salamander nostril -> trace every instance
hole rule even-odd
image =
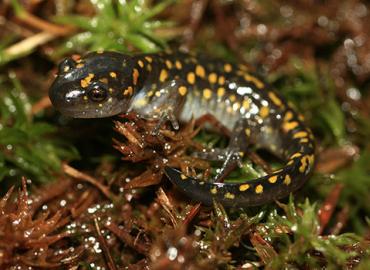
[[[76,66],[76,65],[75,61],[71,58],[67,58],[63,60],[59,65],[59,74],[65,73],[68,72]]]

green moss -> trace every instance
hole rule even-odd
[[[81,32],[69,38],[57,51],[57,55],[72,51],[78,51],[82,52],[100,50],[115,50],[125,52],[131,51],[134,49],[146,52],[153,52],[167,48],[166,39],[155,34],[156,30],[170,26],[170,22],[161,21],[153,18],[175,1],[171,0],[162,1],[156,5],[151,6],[148,1],[139,1],[139,0],[119,2],[112,0],[96,0],[92,2],[96,14],[92,17],[77,15],[67,15],[54,18],[56,22],[77,27]]]
[[[44,121],[38,121],[31,112],[31,104],[18,79],[11,73],[9,83],[7,79],[0,83],[0,86],[3,90],[0,95],[0,175],[0,182],[4,179],[20,179],[21,176],[26,176],[37,182],[45,182],[54,180],[54,174],[60,171],[61,161],[76,159],[78,155],[74,147],[51,135],[58,130],[54,126]]]

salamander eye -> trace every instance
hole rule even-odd
[[[102,85],[96,84],[92,86],[88,93],[89,99],[95,102],[100,102],[104,101],[107,97],[108,96],[107,89]]]
[[[67,58],[65,59],[60,63],[58,68],[59,70],[59,74],[68,72],[69,71],[73,69],[76,65],[76,64],[74,60],[70,58]]]

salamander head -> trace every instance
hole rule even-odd
[[[136,83],[137,78],[133,78],[133,62],[129,56],[113,52],[105,52],[103,53],[90,53],[82,58],[75,60],[68,58],[62,61],[59,66],[58,74],[49,91],[49,96],[53,105],[62,113],[69,116],[77,118],[95,118],[106,117],[126,112],[128,108],[131,98],[134,93],[134,82]]]

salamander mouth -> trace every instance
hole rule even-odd
[[[96,118],[100,116],[95,116],[95,114],[92,114],[91,111],[79,110],[70,109],[66,108],[57,108],[58,111],[62,113],[62,115],[74,118]],[[99,114],[97,113],[96,113],[97,115]]]
[[[59,89],[55,88],[50,91],[50,99],[54,107],[60,112],[64,115],[75,118],[103,118],[108,117],[119,114],[122,110],[118,104],[114,102],[108,102],[98,103],[90,101],[85,99],[85,91],[77,90],[71,90]]]
[[[114,108],[108,105],[109,107],[100,107],[88,105],[81,105],[83,106],[73,107],[67,107],[63,106],[57,107],[55,106],[58,111],[64,115],[69,117],[76,118],[103,118],[113,116],[118,114],[121,112],[118,107]]]

